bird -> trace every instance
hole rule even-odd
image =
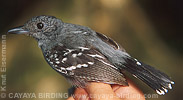
[[[56,71],[65,77],[69,81],[72,86],[78,87],[85,88],[89,82],[100,82],[110,84],[116,84],[126,86],[128,86],[128,83],[123,72],[126,71],[128,72],[138,79],[139,79],[145,83],[154,90],[160,95],[163,95],[168,92],[168,89],[172,89],[172,85],[174,83],[169,76],[162,72],[149,65],[142,62],[129,55],[122,46],[121,46],[109,37],[105,35],[95,31],[88,27],[70,23],[66,23],[59,19],[53,16],[43,15],[39,15],[41,16],[36,16],[28,20],[24,25],[14,28],[10,29],[7,33],[18,34],[24,34],[28,36],[33,37],[38,43],[39,48],[41,48],[44,57],[48,64]]]

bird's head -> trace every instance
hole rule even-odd
[[[51,40],[51,39],[53,40],[58,34],[59,29],[62,29],[63,23],[62,21],[53,16],[46,16],[42,15],[44,16],[37,16],[32,18],[28,21],[22,26],[17,27],[9,30],[8,33],[21,34],[25,34],[34,38],[39,41],[40,40]]]

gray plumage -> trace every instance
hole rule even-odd
[[[121,70],[125,70],[129,72],[134,76],[140,79],[148,85],[153,89],[159,94],[165,94],[168,90],[166,89],[172,89],[171,84],[174,84],[167,75],[154,68],[139,61],[130,56],[127,52],[114,41],[108,37],[93,30],[87,27],[63,22],[55,17],[51,16],[38,16],[31,19],[22,26],[8,31],[9,33],[26,34],[36,39],[38,43],[38,45],[42,50],[44,56],[46,60],[53,69],[60,73],[68,79],[72,85],[79,87],[85,87],[87,83],[91,81],[100,82],[111,84],[128,85],[124,76]]]

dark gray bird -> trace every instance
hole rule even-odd
[[[84,88],[88,82],[101,82],[111,84],[117,84],[127,86],[128,84],[122,72],[123,70],[127,71],[137,78],[144,82],[158,93],[158,94],[163,95],[169,90],[167,89],[172,89],[171,85],[175,83],[165,74],[157,70],[150,66],[143,63],[132,57],[121,47],[114,41],[110,38],[91,29],[87,27],[63,22],[55,17],[51,16],[36,16],[31,19],[22,26],[9,30],[8,33],[25,34],[32,37],[36,39],[38,43],[38,45],[42,50],[44,56],[49,65],[55,70],[65,77],[73,86],[80,87]]]

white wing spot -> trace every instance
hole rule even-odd
[[[50,55],[50,58],[53,58],[53,55]]]
[[[88,65],[86,64],[81,65],[84,67],[88,67]]]
[[[83,32],[82,34],[87,34],[87,32]]]
[[[93,65],[95,63],[93,62],[88,62],[88,64]]]
[[[137,61],[136,63],[137,65],[141,65],[141,63]]]
[[[66,69],[62,67],[59,69],[64,70]]]
[[[70,66],[72,67],[67,67],[66,70],[72,70],[77,68],[74,66]]]
[[[82,50],[80,51],[91,50],[89,48],[83,47],[77,47]]]
[[[65,52],[64,55],[65,56],[75,50],[72,49],[68,49],[67,48],[68,52]]]
[[[58,64],[61,62],[57,61],[55,62]]]
[[[87,54],[88,56],[101,58],[104,59],[104,57],[97,54],[93,55],[91,54]]]
[[[79,64],[76,66],[71,66],[66,68],[66,70],[70,70],[70,71],[74,69],[84,67],[88,67],[88,65],[86,64]]]
[[[67,72],[65,68],[61,67],[62,68],[58,69],[57,70],[62,73],[67,74]]]
[[[77,57],[77,54],[72,54],[72,57],[75,57],[73,58]]]
[[[76,55],[80,56],[82,55],[82,54],[81,52]]]
[[[133,59],[135,60],[137,65],[141,66],[142,65],[137,59]]]
[[[72,32],[77,34],[83,32],[81,31],[74,31]]]
[[[81,64],[79,64],[75,67],[80,68],[82,67]]]
[[[137,78],[137,76],[133,74],[134,77]]]
[[[86,64],[79,64],[75,67],[79,68],[84,67],[88,67],[88,65]]]
[[[68,58],[63,58],[62,61],[63,64],[67,59]]]
[[[59,56],[56,54],[54,54],[55,59],[57,57]]]

